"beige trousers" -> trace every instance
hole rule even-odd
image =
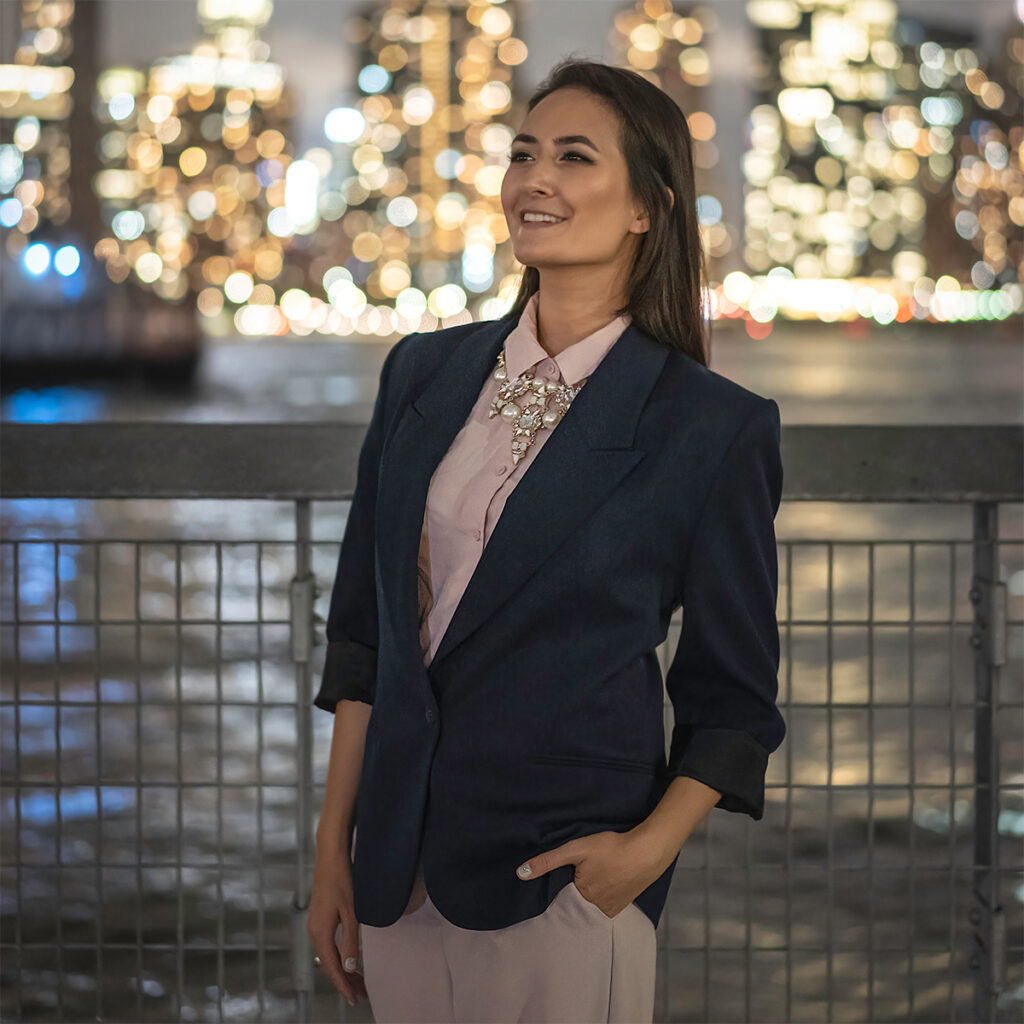
[[[420,871],[403,917],[388,927],[359,926],[365,984],[376,1024],[422,1024],[439,1021],[454,1024],[559,1024],[605,1022],[650,1024],[653,1017],[657,934],[648,916],[633,903],[612,918],[584,897],[573,881],[564,886],[543,914],[498,930],[467,930],[445,920],[428,896]]]

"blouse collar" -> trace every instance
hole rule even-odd
[[[592,373],[632,320],[629,314],[620,315],[609,323],[551,357],[538,340],[537,325],[537,313],[539,305],[539,292],[534,292],[528,301],[516,326],[507,337],[504,344],[508,379],[514,379],[527,370],[550,358],[555,362],[564,382],[572,386]]]

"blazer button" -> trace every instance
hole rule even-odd
[[[434,710],[428,706],[425,711],[425,718],[428,723],[433,723],[435,718]]]

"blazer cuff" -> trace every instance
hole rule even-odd
[[[314,706],[335,713],[337,701],[342,699],[359,700],[372,705],[374,700],[377,664],[377,650],[351,640],[341,640],[328,643],[320,689],[313,701]]]
[[[673,729],[667,775],[691,777],[721,792],[722,796],[716,805],[726,810],[747,813],[756,821],[763,816],[766,769],[770,752],[747,732],[730,728],[681,725]]]

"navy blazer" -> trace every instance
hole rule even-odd
[[[767,759],[785,737],[785,723],[778,709],[777,555],[774,522],[782,490],[779,407],[630,325],[611,347],[513,490],[429,667],[424,667],[419,635],[417,560],[430,477],[465,422],[516,320],[508,316],[404,337],[388,353],[361,455],[326,625],[328,649],[316,706],[332,712],[341,697],[372,703],[355,809],[353,880],[356,920],[378,928],[396,922],[408,904],[420,856],[428,892],[444,918],[468,930],[500,929],[542,913],[576,871],[570,863],[526,882],[515,875],[518,864],[574,838],[606,830],[627,831],[649,816],[674,776],[691,776],[722,792],[720,808],[762,817]],[[676,719],[666,763],[663,680],[656,652],[681,604],[684,626],[665,684]],[[657,927],[677,859],[634,900]]]

